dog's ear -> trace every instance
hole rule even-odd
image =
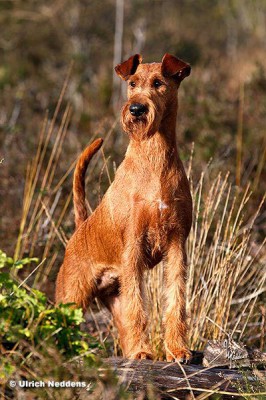
[[[141,55],[137,54],[136,54],[132,56],[127,60],[122,63],[117,65],[115,68],[115,70],[118,76],[124,80],[128,80],[130,76],[134,74],[136,72],[138,65],[142,62],[142,58]]]
[[[190,65],[179,59],[167,53],[163,57],[162,61],[161,70],[162,75],[166,77],[170,77],[174,78],[177,82],[181,82],[184,78],[190,75],[191,69]]]

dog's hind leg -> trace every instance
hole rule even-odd
[[[61,267],[57,278],[56,285],[56,304],[63,303],[75,303],[77,307],[81,307],[85,310],[89,302],[94,298],[96,285],[96,281],[88,265],[82,265],[82,263],[75,265],[74,261],[72,262],[68,258],[68,261],[63,263]]]

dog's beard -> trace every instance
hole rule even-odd
[[[121,119],[123,130],[131,137],[138,140],[152,136],[155,132],[159,130],[161,119],[159,116],[162,114],[159,110],[154,104],[153,102],[147,102],[146,107],[147,105],[147,112],[138,117],[134,116],[130,113],[129,108],[131,103],[128,101],[122,109],[122,115]]]

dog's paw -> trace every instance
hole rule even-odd
[[[175,362],[175,361],[187,363],[191,358],[192,357],[192,353],[186,348],[185,347],[183,348],[177,349],[173,351],[167,351],[167,355],[166,356],[167,362]]]
[[[140,350],[139,352],[135,353],[132,354],[128,356],[129,359],[140,360],[148,359],[152,360],[153,358],[153,356],[151,352],[143,351]]]

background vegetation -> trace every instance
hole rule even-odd
[[[191,63],[193,73],[183,83],[179,91],[179,111],[177,130],[179,150],[189,175],[194,202],[194,222],[188,245],[190,269],[188,280],[190,327],[190,343],[193,348],[202,348],[208,339],[230,337],[261,348],[265,348],[265,308],[264,304],[265,284],[265,211],[263,205],[266,183],[265,161],[266,147],[266,2],[262,0],[177,0],[158,0],[54,1],[17,0],[0,2],[0,22],[3,27],[0,40],[0,181],[0,248],[17,261],[38,256],[40,265],[26,264],[21,271],[12,268],[12,279],[27,286],[28,290],[40,290],[46,294],[49,302],[53,302],[55,278],[64,253],[64,246],[74,230],[71,196],[72,173],[76,158],[85,145],[97,137],[105,138],[104,151],[95,157],[88,171],[88,204],[92,211],[98,203],[114,176],[116,167],[122,161],[128,141],[119,124],[119,111],[125,96],[125,88],[113,74],[113,65],[139,51],[147,62],[160,61],[165,52],[169,52]],[[150,282],[149,296],[153,304],[151,336],[158,359],[163,357],[161,327],[162,293],[162,265],[146,277]],[[105,327],[93,333],[103,346],[110,340],[109,354],[119,354],[112,322],[107,315]]]

